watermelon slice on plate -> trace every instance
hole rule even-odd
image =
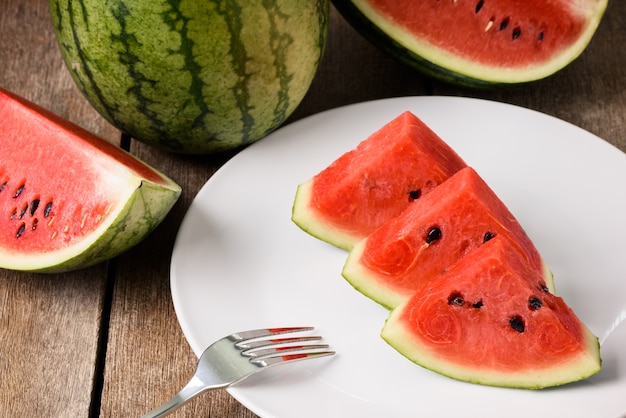
[[[461,259],[442,274],[422,287],[405,303],[393,310],[382,331],[382,337],[407,358],[429,369],[459,380],[489,385],[535,389],[564,384],[584,379],[600,371],[601,363],[598,339],[576,316],[563,300],[549,292],[541,275],[527,263],[527,257],[510,240],[497,236]]]
[[[403,112],[364,140],[355,148],[340,156],[333,163],[298,187],[293,207],[292,220],[308,233],[341,248],[350,249],[357,242],[409,206],[466,165],[459,155],[422,121],[410,112]]]
[[[408,298],[419,288],[467,253],[498,235],[505,235],[519,247],[534,270],[543,277],[546,285],[553,291],[552,275],[529,237],[511,212],[472,167],[465,167],[414,204],[373,232],[351,250],[343,270],[343,276],[359,291],[384,306],[393,308]]]
[[[7,91],[0,89],[0,142],[5,158],[0,161],[0,212],[2,216],[0,224],[0,268],[47,272],[58,272],[83,268],[111,258],[129,249],[148,235],[165,217],[180,195],[181,188],[166,176],[121,149],[60,117]]]
[[[488,86],[524,83],[548,77],[565,67],[579,56],[590,42],[604,14],[608,0],[497,0],[423,0],[419,1],[395,0],[333,0],[334,5],[353,26],[368,39],[400,60],[428,74],[446,81],[474,86]]]

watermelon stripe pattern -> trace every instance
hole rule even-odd
[[[329,0],[306,0],[237,2],[166,0],[119,0],[108,2],[96,0],[50,0],[51,14],[62,55],[78,87],[104,118],[136,139],[176,152],[204,154],[244,146],[261,138],[284,122],[295,109],[309,88],[323,54],[326,38],[329,8]]]

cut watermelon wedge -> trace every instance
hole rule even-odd
[[[489,385],[535,389],[564,384],[586,378],[601,370],[601,362],[598,339],[576,316],[563,300],[549,292],[543,284],[543,277],[527,263],[527,257],[509,240],[498,236],[473,251],[421,288],[407,301],[393,310],[382,331],[382,337],[399,352],[414,362],[428,369],[459,380]]]
[[[411,296],[418,289],[466,254],[498,235],[506,235],[525,255],[530,265],[543,277],[547,286],[553,291],[552,276],[536,248],[519,223],[505,205],[489,187],[473,168],[466,167],[455,174],[446,181],[355,245],[348,257],[343,270],[343,275],[356,289],[385,307],[393,308]]]
[[[301,229],[318,238],[341,248],[350,249],[357,242],[419,199],[467,164],[434,132],[422,121],[410,112],[404,112],[363,141],[354,149],[342,155],[325,169],[298,187],[293,208],[292,219]]]
[[[135,245],[159,224],[179,197],[181,190],[173,181],[119,148],[38,106],[4,90],[0,90],[0,141],[4,157],[0,164],[0,268],[35,271],[64,271],[86,267],[117,255]]]

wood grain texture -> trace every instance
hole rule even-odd
[[[106,264],[80,272],[60,275],[39,275],[0,271],[0,417],[48,416],[57,418],[72,417],[88,417],[94,386],[103,297],[106,278]]]

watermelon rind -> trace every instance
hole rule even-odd
[[[311,178],[298,186],[292,210],[292,221],[304,231],[310,235],[335,246],[342,249],[349,250],[353,247],[355,242],[360,242],[361,236],[351,234],[347,231],[334,227],[327,222],[309,204],[312,197],[312,189],[315,178]]]
[[[523,68],[512,68],[484,65],[461,57],[453,52],[449,52],[416,37],[379,13],[365,0],[333,0],[333,4],[342,15],[358,32],[372,43],[398,60],[416,69],[429,76],[448,83],[476,88],[492,88],[506,86],[528,84],[548,77],[563,69],[579,57],[591,41],[599,25],[608,4],[608,0],[584,0],[579,7],[572,5],[571,7],[584,13],[585,29],[576,41],[547,61],[534,65],[529,65]]]
[[[325,48],[329,14],[329,0],[288,0],[276,2],[231,2],[147,0],[113,1],[89,0],[49,0],[50,11],[58,44],[66,66],[79,89],[99,113],[112,124],[136,139],[171,152],[191,154],[209,154],[243,147],[264,137],[283,123],[299,104],[311,85]]]

